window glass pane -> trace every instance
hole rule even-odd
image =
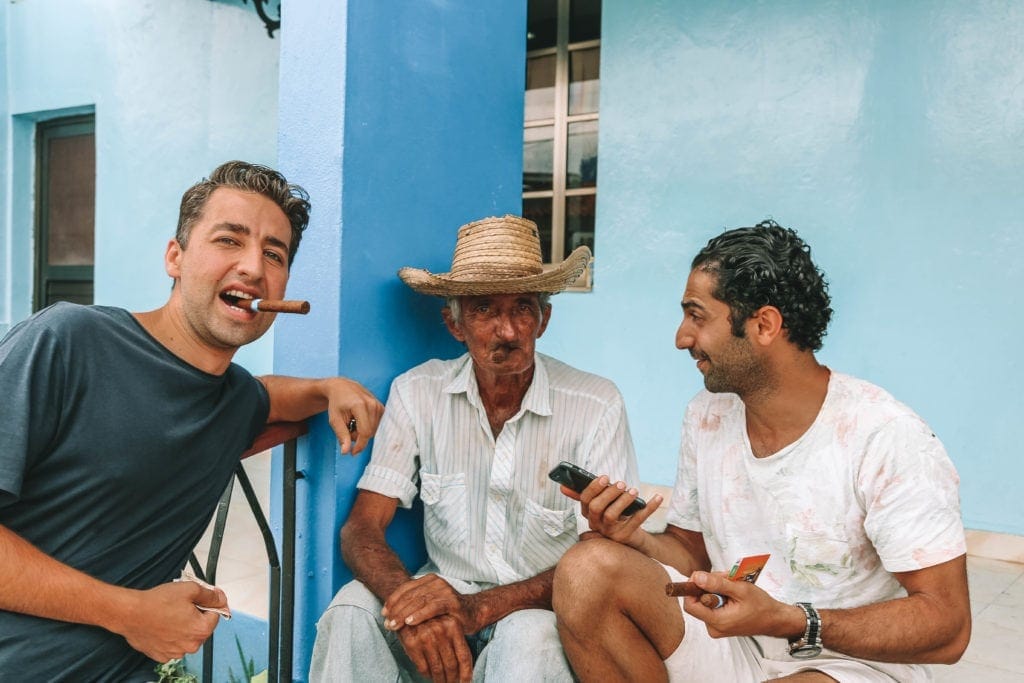
[[[552,47],[556,46],[557,34],[557,0],[528,0],[527,30],[527,51]]]
[[[554,115],[555,92],[554,94],[556,58],[554,54],[527,60],[525,100],[525,120],[551,119]]]
[[[570,115],[597,112],[598,106],[600,78],[599,69],[600,48],[589,49],[570,52],[570,66],[569,71],[570,77],[568,106]]]
[[[568,256],[572,250],[582,245],[587,245],[594,253],[594,236],[595,216],[596,194],[571,196],[566,198],[565,226],[565,253],[563,258]]]
[[[83,305],[93,304],[93,284],[92,280],[84,281],[69,281],[47,280],[44,306],[51,305],[59,301],[66,301]]]
[[[53,138],[50,142],[48,160],[48,204],[47,208],[48,242],[47,257],[49,265],[94,265],[94,211],[95,161],[94,138],[92,134]]]
[[[600,38],[601,8],[600,0],[571,0],[570,7],[570,42],[577,42],[596,39]]]
[[[543,260],[546,264],[551,262],[551,244],[552,200],[549,196],[542,198],[523,198],[523,217],[533,221],[537,224],[541,243]]]
[[[568,127],[568,137],[566,179],[566,188],[587,187],[595,187],[597,182],[597,162],[598,124],[596,120],[571,123]]]
[[[547,190],[552,190],[553,164],[553,138],[554,130],[553,126],[524,128],[523,161],[523,192]]]

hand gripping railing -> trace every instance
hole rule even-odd
[[[243,492],[262,535],[267,555],[270,573],[268,633],[269,646],[268,665],[268,682],[292,681],[295,575],[295,481],[301,476],[296,469],[296,440],[309,431],[306,422],[269,424],[257,438],[251,448],[242,455],[234,474]],[[282,494],[282,538],[280,559],[269,523],[260,505],[241,460],[281,444],[284,444]],[[227,486],[218,505],[205,570],[193,553],[188,562],[198,578],[212,584],[216,584],[216,573],[234,482]],[[213,682],[213,635],[203,646],[203,682]]]

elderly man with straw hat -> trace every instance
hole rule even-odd
[[[415,291],[446,298],[441,314],[449,331],[468,351],[454,360],[431,360],[408,371],[394,380],[370,462],[358,484],[359,496],[341,532],[342,556],[357,578],[341,588],[319,622],[310,681],[484,680],[572,681],[572,676],[560,645],[551,606],[553,566],[580,537],[576,503],[563,495],[547,473],[563,459],[631,483],[639,478],[622,397],[613,383],[536,352],[535,346],[551,319],[550,295],[567,289],[587,267],[591,252],[582,246],[554,269],[544,270],[536,224],[508,214],[476,221],[460,227],[450,273],[437,274],[405,267],[398,276]],[[423,503],[428,562],[412,576],[386,541],[385,533],[398,506],[409,508],[417,494]]]

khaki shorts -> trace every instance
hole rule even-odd
[[[703,622],[685,612],[681,596],[678,603],[684,619],[684,636],[679,646],[665,661],[670,682],[715,681],[750,682],[770,680],[802,671],[820,671],[843,683],[912,683],[932,681],[931,671],[928,666],[892,664],[856,660],[828,650],[812,660],[797,660],[788,655],[788,642],[784,639],[761,636],[751,637],[711,638]],[[683,581],[688,579],[672,567],[661,564],[672,581]]]

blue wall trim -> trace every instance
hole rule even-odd
[[[288,2],[285,6],[281,58],[279,159],[286,176],[306,185],[313,198],[313,221],[292,275],[289,294],[310,299],[314,310],[305,318],[278,321],[275,372],[304,375],[340,374],[357,378],[384,400],[395,375],[431,357],[452,357],[462,352],[440,323],[440,300],[412,293],[397,279],[396,271],[405,264],[447,271],[458,226],[477,218],[520,210],[521,145],[525,4],[490,3],[351,0],[347,3]],[[318,418],[300,448],[300,465],[306,472],[298,502],[303,533],[297,553],[307,564],[301,569],[297,611],[296,674],[306,675],[316,620],[338,587],[351,576],[340,560],[337,533],[353,502],[357,480],[368,458],[340,456],[326,421]],[[412,570],[423,558],[416,514],[402,514],[390,536]]]

